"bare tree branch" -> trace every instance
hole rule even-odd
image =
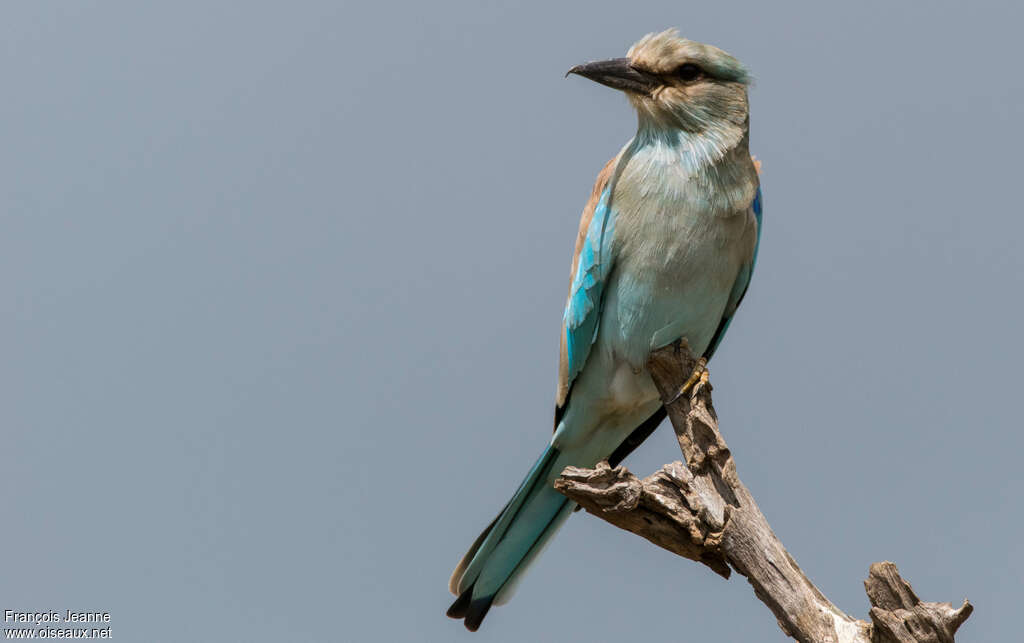
[[[954,633],[974,609],[967,601],[957,610],[948,603],[922,603],[891,562],[872,564],[865,585],[871,605],[871,623],[847,616],[827,599],[805,575],[774,534],[747,488],[740,482],[730,450],[720,434],[705,370],[682,342],[656,351],[647,363],[677,436],[686,463],[672,462],[642,481],[623,467],[610,468],[604,461],[594,469],[566,468],[554,487],[597,517],[643,537],[662,548],[705,565],[727,579],[732,568],[749,580],[757,597],[771,609],[784,633],[797,640],[810,643],[954,643]],[[693,374],[704,371],[689,390]]]

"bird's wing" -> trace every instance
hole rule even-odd
[[[741,268],[733,287],[721,321],[704,355],[709,360],[720,343],[726,331],[748,288],[755,265],[762,231],[762,194],[759,186],[750,207],[756,222],[756,239],[754,249],[750,261]]]
[[[614,260],[612,242],[616,215],[609,205],[612,179],[617,157],[607,163],[600,173],[582,215],[573,258],[569,294],[563,318],[560,346],[559,374],[556,401],[556,426],[564,408],[572,382],[583,367],[598,331],[603,290]]]

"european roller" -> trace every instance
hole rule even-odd
[[[709,359],[720,343],[748,287],[756,259],[761,225],[761,201],[758,172],[749,152],[748,73],[739,61],[716,47],[681,38],[674,29],[646,36],[630,48],[626,57],[578,65],[568,71],[624,93],[638,114],[637,133],[599,174],[581,220],[571,266],[570,287],[562,322],[554,430],[548,445],[507,504],[471,546],[451,575],[449,588],[457,598],[447,612],[475,631],[492,605],[505,602],[524,573],[576,507],[553,488],[553,482],[567,465],[590,467],[605,459],[614,467],[654,431],[666,414],[645,365],[651,351],[685,337],[694,353]]]

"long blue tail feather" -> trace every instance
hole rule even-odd
[[[517,580],[555,532],[569,512],[571,502],[552,488],[549,482],[560,455],[555,447],[549,446],[539,458],[501,513],[477,539],[457,567],[450,582],[450,589],[458,597],[447,612],[452,618],[464,618],[467,629],[476,631],[493,602],[508,595]]]

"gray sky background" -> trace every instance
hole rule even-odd
[[[8,2],[0,12],[0,141],[0,504],[2,511],[0,610],[109,610],[117,641],[506,641],[663,640],[784,641],[773,619],[739,576],[730,582],[586,515],[573,517],[507,606],[494,609],[475,638],[444,616],[451,567],[514,489],[550,435],[559,329],[577,220],[597,172],[634,132],[635,120],[623,96],[563,72],[587,59],[621,56],[640,35],[671,26],[736,54],[752,69],[752,148],[764,162],[765,228],[753,287],[711,368],[721,422],[742,476],[788,549],[831,600],[860,618],[868,612],[862,582],[872,561],[893,559],[924,599],[976,603],[958,641],[1016,641],[1024,572],[1021,400],[1022,237],[1021,9],[1013,3],[571,2],[567,3]],[[627,464],[640,475],[680,456],[666,425]]]

